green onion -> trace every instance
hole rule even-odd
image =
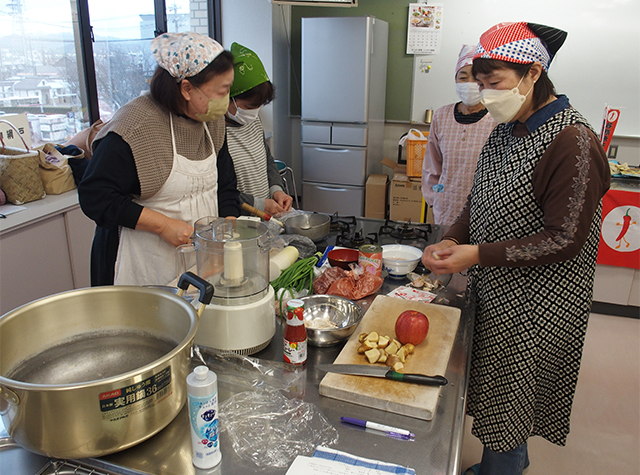
[[[282,271],[281,275],[270,283],[276,293],[281,289],[300,291],[307,288],[311,294],[314,276],[313,270],[322,253],[317,253],[312,256],[299,260],[289,267]],[[282,292],[279,299],[280,308],[282,308],[282,298],[286,292]]]

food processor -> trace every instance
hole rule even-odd
[[[244,355],[254,354],[267,347],[275,333],[275,305],[273,288],[269,284],[269,265],[270,235],[267,227],[259,221],[240,219],[235,220],[216,217],[204,217],[195,222],[192,245],[178,247],[179,267],[188,268],[186,264],[190,253],[195,252],[196,270],[198,275],[212,284],[214,288],[214,294],[210,304],[204,309],[195,339],[196,344],[218,350],[229,351]]]

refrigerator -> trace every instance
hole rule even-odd
[[[364,216],[366,179],[370,174],[381,173],[382,167],[387,63],[388,23],[371,16],[361,17],[302,18],[301,37],[301,85],[302,191],[304,209],[344,216]]]

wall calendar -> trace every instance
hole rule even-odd
[[[407,54],[438,54],[440,50],[440,46],[442,34],[443,4],[410,3],[409,6],[409,12],[407,32]]]

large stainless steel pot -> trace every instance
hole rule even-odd
[[[330,231],[330,225],[331,217],[327,215],[316,213],[305,213],[286,218],[284,221],[285,230],[287,234],[296,234],[305,236],[316,242],[321,241],[327,237]]]
[[[198,325],[198,315],[192,305],[178,296],[164,290],[129,286],[109,286],[76,290],[62,293],[31,302],[0,317],[0,414],[9,433],[17,443],[29,450],[55,458],[82,458],[100,456],[128,448],[154,435],[170,423],[181,409],[186,399],[186,377],[190,370],[190,351]],[[214,293],[211,285],[193,275],[184,274],[178,284],[183,290],[192,282],[200,289],[201,310]]]

